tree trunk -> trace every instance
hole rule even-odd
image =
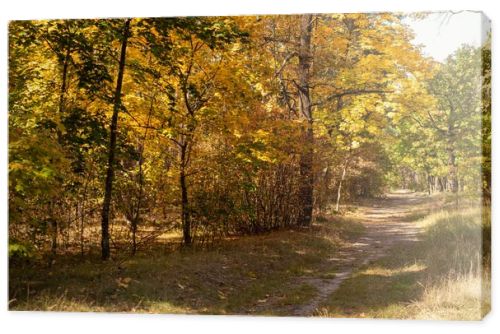
[[[150,107],[148,115],[147,121],[142,140],[139,147],[139,159],[138,161],[139,165],[138,174],[139,192],[137,198],[137,202],[135,210],[133,214],[133,218],[131,221],[132,243],[132,255],[135,255],[137,251],[137,235],[138,225],[140,222],[140,217],[142,204],[144,193],[144,172],[143,168],[144,160],[144,155],[145,143],[148,135],[148,131],[150,124],[151,117],[153,112],[153,106],[154,96],[150,102]]]
[[[67,89],[67,78],[69,63],[71,51],[69,44],[68,46],[63,63],[63,68],[61,84],[60,90],[59,101],[59,116],[62,116],[63,111],[64,113],[65,97]]]
[[[79,208],[80,222],[80,250],[81,256],[83,259],[84,253],[84,226],[85,204],[85,200],[83,200],[83,201],[80,208],[80,204],[78,204]]]
[[[143,163],[144,139],[140,147],[139,152],[139,168],[138,175],[139,189],[139,193],[137,197],[137,202],[135,210],[131,221],[132,243],[132,255],[135,255],[137,251],[137,241],[136,236],[139,222],[140,218],[140,214],[142,203],[142,199],[144,191],[144,182]],[[147,135],[147,127],[146,132],[144,137],[148,136]]]
[[[432,191],[432,179],[431,175],[427,172],[426,171],[427,187],[428,195],[431,195]]]
[[[447,135],[447,143],[448,163],[449,183],[450,189],[452,193],[458,193],[458,176],[457,169],[455,148],[456,134],[455,129],[456,131],[455,121],[456,123],[456,114],[455,107],[450,103],[450,110],[448,118]]]
[[[189,204],[187,187],[186,180],[186,174],[185,170],[186,164],[186,157],[187,145],[183,144],[181,147],[181,161],[180,176],[179,180],[181,189],[181,217],[183,232],[183,241],[186,246],[190,246],[192,242],[191,231],[191,222],[189,208]]]
[[[347,161],[344,165],[342,173],[337,192],[336,208],[336,212],[340,211],[339,210],[340,201],[341,195],[342,185],[345,178],[348,165],[348,163]]]
[[[118,71],[117,82],[114,97],[114,101],[112,118],[110,126],[110,139],[108,151],[108,162],[105,185],[105,192],[103,204],[101,226],[101,241],[102,259],[105,260],[109,259],[110,255],[109,234],[109,220],[113,181],[117,132],[118,116],[122,105],[121,96],[122,85],[125,67],[126,51],[130,27],[130,19],[126,19],[124,25],[122,35],[122,41]]]
[[[58,115],[60,121],[63,117],[65,100],[65,96],[67,88],[67,78],[69,62],[70,54],[71,50],[68,44],[65,56],[63,62],[63,68],[61,76],[61,84],[59,94]],[[51,212],[51,256],[54,257],[56,256],[58,245],[58,223],[56,218],[52,216]],[[57,141],[62,145],[62,133],[59,124],[57,124],[56,129]],[[51,201],[50,207],[51,207],[50,211],[52,212],[52,207],[53,203]]]
[[[322,188],[319,200],[316,200],[320,203],[316,206],[318,207],[320,212],[323,213],[327,204],[328,204],[330,196],[329,195],[329,187],[331,179],[331,171],[330,164],[331,163],[327,162],[327,165],[324,171],[322,183]]]
[[[300,198],[302,206],[298,221],[299,225],[305,226],[309,226],[312,220],[314,176],[313,171],[313,152],[314,138],[313,127],[312,106],[309,87],[310,83],[310,71],[312,58],[311,53],[311,44],[313,17],[313,14],[303,14],[300,20],[300,36],[299,59],[298,73],[299,79],[299,93],[300,109],[302,116],[306,119],[307,123],[305,133],[305,145],[304,150],[300,159],[300,171],[301,177],[300,194]]]
[[[137,227],[137,221],[134,220],[132,223],[132,255],[135,255],[137,251],[137,243],[136,239]]]
[[[53,217],[50,222],[51,224],[51,253],[53,258],[55,257],[57,253],[58,243],[58,237],[57,239],[58,233],[58,223],[56,218],[54,217]]]
[[[90,181],[88,179],[86,180],[85,180],[83,192],[81,201],[77,204],[79,212],[80,218],[80,250],[81,256],[83,259],[84,255],[84,244],[85,240],[84,238],[85,216],[86,205],[87,193],[87,189]]]
[[[454,148],[449,148],[448,151],[448,164],[449,170],[450,188],[451,192],[456,193],[458,192],[458,180],[457,169],[455,153],[453,149]]]
[[[144,160],[143,156],[144,150],[144,142],[146,138],[147,134],[147,128],[146,128],[143,141],[140,145],[139,152],[139,169],[138,174],[139,192],[137,198],[137,202],[135,210],[131,221],[132,243],[132,255],[135,255],[137,251],[137,245],[136,236],[139,222],[143,196],[144,192],[144,179],[143,164]],[[148,122],[147,127],[149,125],[149,117]]]

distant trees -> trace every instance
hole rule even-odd
[[[429,84],[429,90],[437,99],[437,107],[435,112],[428,112],[428,123],[435,129],[437,139],[445,142],[447,157],[448,173],[451,192],[459,192],[459,174],[457,160],[464,157],[458,157],[458,145],[463,145],[460,150],[465,154],[480,156],[481,152],[478,146],[481,141],[480,134],[481,113],[479,113],[481,102],[480,87],[481,79],[481,58],[478,49],[464,47],[455,52],[453,56],[448,59]]]
[[[478,165],[481,154],[490,148],[487,140],[480,145],[481,132],[489,132],[487,118],[490,108],[479,100],[488,98],[489,72],[484,66],[482,77],[476,70],[489,51],[464,48],[442,65],[424,59],[410,41],[410,33],[398,14],[311,14],[286,16],[20,21],[9,25],[9,222],[11,244],[31,246],[41,254],[59,249],[78,250],[82,254],[95,251],[100,240],[103,260],[127,248],[132,254],[168,230],[182,231],[183,245],[208,243],[228,235],[261,232],[292,226],[309,226],[320,212],[339,212],[343,201],[381,194],[391,183],[435,190],[437,186],[455,191],[472,188],[478,174],[464,173]],[[484,188],[488,189],[488,161],[483,160]],[[483,90],[474,85],[482,78]]]
[[[403,116],[398,126],[398,154],[401,160],[413,174],[414,186],[423,187],[430,192],[438,190],[448,190],[454,193],[465,190],[471,193],[478,194],[481,190],[481,167],[478,162],[482,160],[482,148],[481,150],[483,116],[481,112],[483,103],[482,94],[484,95],[482,66],[489,66],[481,60],[481,49],[465,46],[459,49],[442,64],[434,64],[434,69],[430,71],[431,75],[420,83],[415,82],[411,85],[421,85],[418,89],[418,98],[409,86],[406,91],[408,101],[401,103],[406,106],[407,114]]]

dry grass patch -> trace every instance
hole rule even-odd
[[[353,317],[454,320],[479,320],[490,311],[490,274],[489,269],[490,253],[490,223],[489,208],[476,208],[451,209],[433,213],[417,221],[425,230],[421,241],[394,247],[388,256],[362,268],[349,279],[344,282],[319,311],[317,315],[332,317]]]
[[[407,273],[411,273],[423,271],[427,268],[424,264],[420,263],[415,263],[409,265],[398,268],[386,268],[378,266],[370,267],[360,272],[361,275],[372,275],[383,276],[387,277],[399,275]]]
[[[438,320],[444,319],[451,320],[480,320],[489,310],[491,306],[489,293],[491,289],[489,275],[484,275],[482,277],[476,273],[472,273],[458,276],[452,276],[442,280],[442,282],[434,285],[430,285],[425,287],[421,300],[416,301],[409,305],[409,313],[412,314],[412,318]]]

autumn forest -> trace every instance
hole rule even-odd
[[[429,57],[413,42],[414,34],[406,19],[421,20],[429,14],[362,13],[258,16],[101,19],[13,21],[9,24],[9,308],[28,310],[111,311],[133,312],[347,316],[430,318],[420,307],[408,306],[409,301],[425,301],[431,288],[439,290],[445,276],[452,272],[485,292],[485,268],[489,266],[488,215],[491,190],[490,133],[490,44],[476,47],[465,44],[442,62]],[[484,295],[470,307],[484,316]],[[384,266],[391,266],[391,275],[372,273]],[[445,265],[432,252],[439,243]],[[366,299],[359,287],[378,290],[365,292],[376,298]],[[470,243],[467,255],[458,248]],[[446,312],[444,318],[455,318],[454,313]],[[427,282],[424,290],[416,283]]]

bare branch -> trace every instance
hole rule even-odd
[[[392,93],[393,91],[386,90],[372,89],[374,90],[368,89],[362,89],[358,90],[349,90],[339,93],[330,95],[324,100],[313,104],[313,106],[320,106],[324,104],[340,97],[351,95],[359,95],[372,94],[376,94],[383,95],[388,93]]]

